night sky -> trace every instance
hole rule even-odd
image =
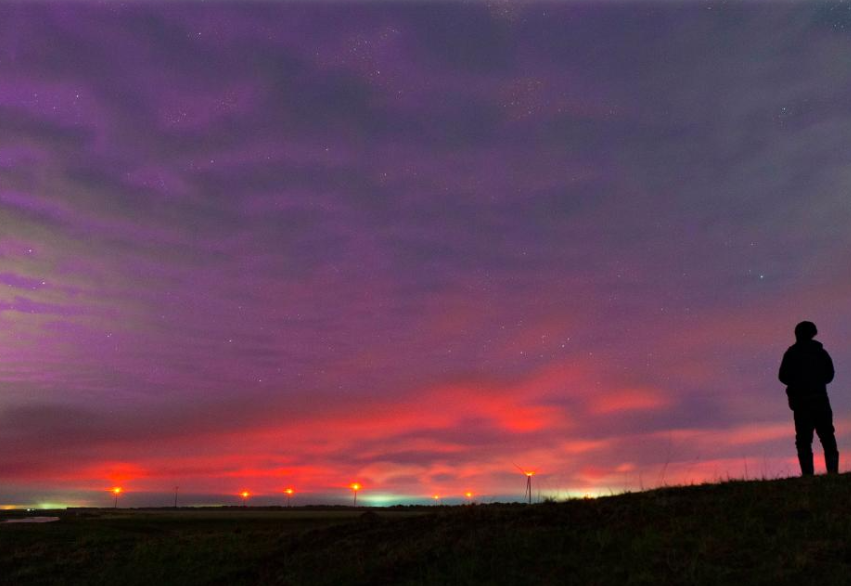
[[[391,4],[42,4],[0,6],[0,505],[112,505],[107,488],[122,485],[126,505],[167,504],[176,484],[188,503],[235,503],[242,489],[255,493],[254,503],[281,503],[281,489],[292,485],[303,502],[345,502],[351,481],[363,484],[362,503],[383,504],[475,493],[482,500],[523,498],[523,469],[536,470],[535,493],[564,497],[727,478],[797,475],[792,418],[776,371],[798,320],[813,319],[838,368],[831,392],[841,452],[851,437],[847,375],[851,356],[851,10],[847,4],[513,4],[505,3]]]

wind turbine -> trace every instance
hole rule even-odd
[[[536,470],[527,470],[520,467],[514,464],[517,469],[526,476],[526,485],[524,495],[524,500],[526,500],[528,504],[532,504],[532,476],[536,475]]]

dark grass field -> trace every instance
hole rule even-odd
[[[172,585],[240,585],[515,584],[702,584],[851,584],[851,474],[832,477],[741,482],[664,489],[597,499],[538,504],[374,509],[280,510],[165,510],[58,512],[61,521],[44,525],[0,525],[0,580],[1,584]]]

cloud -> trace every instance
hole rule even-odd
[[[317,490],[335,490],[357,476],[391,493],[462,489],[499,494],[516,489],[514,465],[538,466],[552,490],[658,482],[657,472],[685,481],[713,478],[764,452],[771,474],[787,466],[789,416],[775,370],[798,315],[817,320],[830,350],[842,357],[851,328],[845,309],[848,206],[844,195],[848,72],[835,64],[849,42],[841,15],[817,7],[590,5],[490,5],[457,6],[355,5],[349,7],[250,5],[15,6],[0,24],[0,474],[8,485],[39,480],[79,492],[120,480],[154,492],[172,477],[209,495],[252,479],[264,491],[294,479]],[[836,412],[850,405],[837,393]]]

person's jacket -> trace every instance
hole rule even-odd
[[[832,381],[835,373],[831,357],[820,342],[813,340],[799,342],[788,348],[783,357],[779,373],[779,381],[788,386],[786,390],[791,408],[795,410],[795,403],[808,398],[827,395],[826,385]]]

